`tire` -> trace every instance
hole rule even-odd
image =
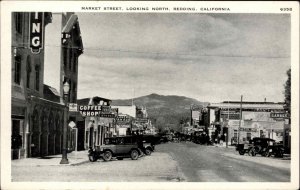
[[[242,155],[246,154],[245,153],[245,151],[243,150],[239,150],[239,154]]]
[[[146,148],[145,153],[147,155],[151,155],[152,151],[148,148]]]
[[[262,153],[262,156],[266,157],[270,157],[270,153],[267,149],[266,151]]]
[[[95,155],[93,154],[89,154],[89,157],[88,155],[89,159],[90,162],[95,162],[97,159]]]
[[[139,156],[139,152],[138,151],[134,149],[134,150],[131,151],[130,154],[132,160],[137,160]]]
[[[112,152],[110,151],[105,151],[103,155],[103,160],[106,161],[110,161],[112,158]]]
[[[255,148],[251,148],[248,153],[249,156],[255,156],[256,154]]]

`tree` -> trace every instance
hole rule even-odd
[[[289,114],[291,111],[291,69],[289,69],[286,73],[288,77],[288,78],[284,86],[285,104],[285,108],[288,112]]]

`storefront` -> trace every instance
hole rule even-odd
[[[209,117],[210,126],[209,129],[209,134],[211,138],[214,142],[219,142],[220,140],[227,141],[229,145],[234,144],[252,139],[255,137],[266,137],[271,138],[278,142],[283,142],[284,128],[284,119],[272,118],[271,115],[273,113],[279,113],[284,112],[283,103],[261,102],[242,102],[242,106],[240,102],[228,102],[210,104],[208,107],[210,119]]]

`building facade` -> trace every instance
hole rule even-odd
[[[77,101],[78,77],[78,60],[79,56],[83,53],[83,46],[78,18],[77,15],[71,12],[62,14],[62,32],[61,47],[60,84],[60,94],[63,98],[63,86],[65,82],[68,82],[70,89],[66,102],[75,104]],[[68,123],[72,123],[75,125],[68,125],[68,129],[67,136],[68,143],[67,143],[69,151],[77,150],[78,136],[78,129],[76,126],[77,121],[75,112],[69,112],[69,118]]]
[[[115,126],[114,121],[114,117],[106,117],[86,115],[81,114],[77,116],[77,128],[79,132],[77,136],[78,136],[78,144],[81,144],[77,147],[81,150],[85,150],[90,148],[94,148],[96,146],[102,145],[105,137],[109,137],[115,132],[114,127]],[[83,106],[105,106],[109,108],[111,104],[111,100],[104,98],[103,98],[96,96],[97,97],[90,98],[86,98],[77,100],[78,107]]]
[[[213,142],[218,142],[221,140],[230,144],[236,144],[240,142],[247,141],[255,137],[264,137],[271,138],[279,142],[283,142],[283,136],[284,126],[286,122],[286,118],[279,118],[274,116],[285,112],[283,103],[265,102],[234,102],[226,101],[228,102],[217,103],[213,103],[207,106],[207,112],[203,118],[209,118],[207,125],[209,125],[209,134]]]
[[[56,89],[44,84],[44,79],[45,65],[44,61],[45,53],[45,29],[48,24],[52,22],[52,13],[16,12],[12,14],[12,46],[11,53],[12,73],[11,88],[12,92],[11,103],[11,151],[12,159],[17,159],[31,157],[38,157],[57,154],[61,154],[62,148],[63,116],[64,105],[60,94]],[[72,101],[77,95],[77,78],[73,79],[74,72],[67,76],[75,81],[76,85],[71,86],[71,96]],[[63,30],[66,34],[70,33],[74,30],[79,31],[72,27],[72,29],[67,28]],[[70,18],[67,18],[66,25],[71,25]],[[74,38],[76,42],[77,43],[78,39]],[[75,69],[77,74],[78,67]]]
[[[60,143],[61,139],[61,123],[63,106],[59,101],[55,101],[44,99],[52,97],[55,100],[55,93],[47,93],[50,87],[44,85],[44,42],[45,28],[52,20],[52,13],[34,13],[16,12],[12,14],[12,47],[11,54],[12,72],[11,123],[11,141],[12,159],[40,156],[59,153],[61,152],[61,147]]]

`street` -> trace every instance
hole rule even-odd
[[[185,176],[186,181],[195,182],[241,182],[245,181],[250,182],[280,182],[278,181],[285,182],[290,180],[290,172],[289,168],[277,167],[277,165],[290,163],[290,161],[272,158],[256,157],[251,157],[247,155],[242,156],[237,153],[234,148],[217,147],[209,146],[203,146],[189,142],[184,143],[176,143],[163,145],[159,147],[161,151],[168,152],[178,164]],[[273,164],[267,164],[271,162]]]
[[[219,147],[200,145],[189,142],[183,142],[179,143],[170,143],[160,144],[156,146],[156,151],[149,156],[142,157],[135,161],[128,158],[106,162],[99,160],[96,162],[90,162],[86,160],[76,165],[63,165],[49,166],[45,165],[29,166],[18,164],[12,160],[12,181],[35,181],[40,182],[45,181],[49,182],[53,181],[94,182],[106,182],[111,181],[115,182],[119,181],[128,182],[161,182],[165,181],[170,182],[256,182],[288,182],[290,179],[290,160],[286,160],[275,158],[267,158],[258,156],[252,157],[245,155],[238,155],[234,148]]]

